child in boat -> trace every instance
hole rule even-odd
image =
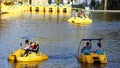
[[[30,42],[30,47],[27,49],[26,50],[24,54],[24,56],[28,56],[29,53],[33,51],[34,45],[34,43],[32,42]]]

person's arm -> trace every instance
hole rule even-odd
[[[35,49],[32,50],[36,51],[38,49],[38,45]]]

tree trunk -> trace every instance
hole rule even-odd
[[[107,10],[107,0],[104,0],[104,10]]]

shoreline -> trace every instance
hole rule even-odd
[[[74,10],[78,9],[78,10],[82,9],[84,11],[97,12],[120,12],[120,10],[89,10],[91,9],[86,10],[82,8],[71,8]]]
[[[84,11],[96,12],[120,12],[120,10],[86,10]]]

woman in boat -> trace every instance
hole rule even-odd
[[[37,55],[39,48],[39,42],[37,40],[34,45],[33,52],[36,52]]]

